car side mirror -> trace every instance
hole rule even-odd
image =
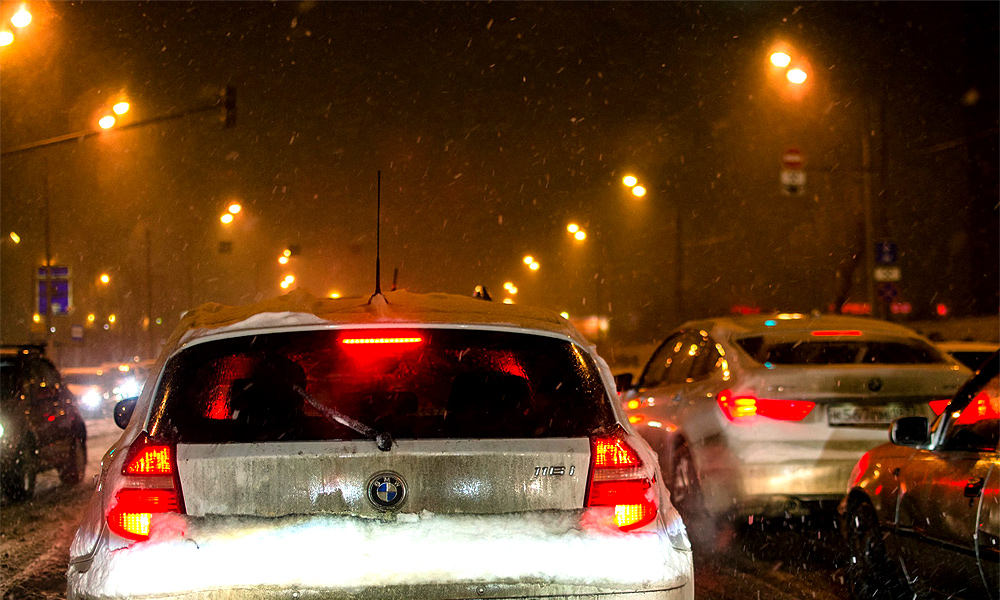
[[[622,373],[614,376],[614,381],[618,392],[622,394],[632,387],[633,377],[631,373]]]
[[[117,426],[122,429],[126,428],[130,420],[136,404],[138,397],[133,397],[131,398],[125,398],[117,402],[114,409],[114,420]]]
[[[892,424],[890,430],[890,441],[894,444],[902,446],[913,447],[924,445],[929,442],[929,423],[927,417],[917,416],[909,416],[896,419]]]

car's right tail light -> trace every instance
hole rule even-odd
[[[981,391],[968,404],[954,422],[957,424],[970,424],[985,419],[996,419],[1000,414],[995,400],[991,402],[989,395],[985,391]],[[935,415],[940,415],[946,408],[951,400],[936,400],[928,402]]]
[[[735,422],[748,421],[757,416],[786,421],[801,421],[810,413],[815,406],[814,402],[801,400],[760,398],[748,394],[735,395],[729,390],[723,390],[717,396],[717,402],[720,408],[729,421]]]
[[[123,469],[124,481],[123,487],[116,494],[114,503],[107,516],[108,525],[111,531],[125,538],[138,541],[148,539],[150,523],[154,514],[171,512],[183,514],[183,505],[176,465],[176,448],[172,445],[153,443],[144,432],[129,448]]]
[[[653,481],[635,451],[623,438],[616,436],[591,438],[592,460],[586,507],[614,507],[614,523],[623,531],[629,531],[643,526],[651,522],[656,518],[657,508],[652,491]]]

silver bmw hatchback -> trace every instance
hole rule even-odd
[[[724,515],[797,516],[827,510],[832,516],[854,465],[863,453],[886,440],[889,422],[900,416],[933,416],[972,373],[908,328],[879,320],[855,317],[782,314],[727,317],[689,322],[670,335],[653,354],[637,382],[623,390],[623,401],[630,420],[657,452],[675,504],[687,521]]]
[[[393,292],[364,299],[321,299],[297,292],[249,308],[208,305],[185,315],[136,404],[118,406],[117,418],[126,430],[105,456],[99,484],[70,550],[68,598],[545,598],[693,599],[692,556],[684,526],[663,485],[655,455],[628,423],[615,395],[610,370],[573,327],[556,314],[456,296]]]

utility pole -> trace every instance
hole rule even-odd
[[[152,277],[151,272],[152,268],[151,249],[151,238],[148,226],[145,231],[146,269],[146,316],[145,320],[146,330],[146,350],[145,354],[147,359],[155,358],[153,354],[153,333],[152,288]]]
[[[43,174],[44,178],[43,195],[45,218],[44,232],[45,244],[45,294],[44,305],[45,338],[47,350],[54,358],[55,350],[52,346],[52,269],[51,242],[51,229],[50,192],[48,158],[43,161]]]

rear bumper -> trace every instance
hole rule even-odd
[[[71,565],[67,574],[68,598],[94,600],[116,598],[333,598],[349,600],[420,598],[431,600],[529,598],[588,598],[610,600],[668,600],[693,598],[692,552],[674,549],[665,533],[628,533],[585,530],[574,511],[551,511],[498,516],[409,514],[405,521],[389,522],[324,515],[274,518],[154,516],[151,540],[111,551],[103,539],[89,562]]]
[[[174,598],[188,600],[310,600],[314,599],[359,600],[456,600],[472,598],[482,598],[493,600],[523,599],[570,600],[694,600],[693,580],[680,587],[629,592],[596,588],[591,590],[573,588],[540,582],[512,584],[508,583],[472,584],[449,586],[396,586],[381,588],[338,590],[297,587],[254,586],[194,591],[179,594],[148,596],[155,599]],[[116,596],[98,596],[69,594],[69,600],[121,600]],[[142,600],[143,596],[131,596]]]

